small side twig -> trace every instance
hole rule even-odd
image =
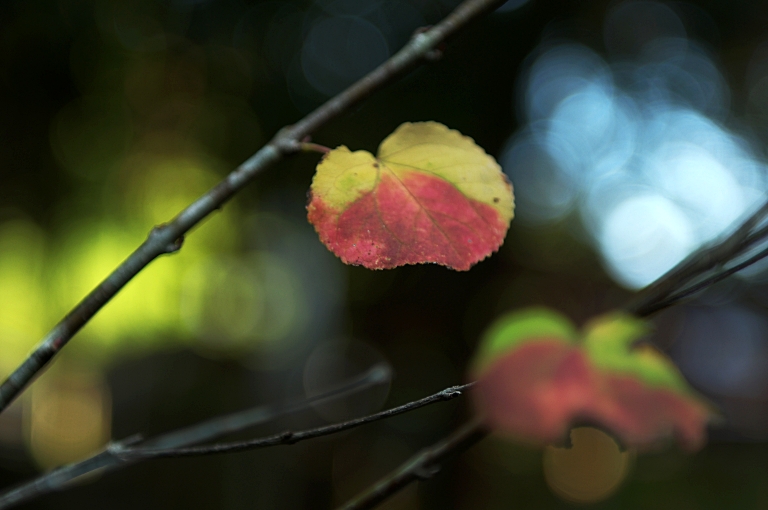
[[[370,415],[328,425],[296,432],[286,431],[266,437],[242,441],[222,443],[195,447],[161,449],[138,446],[125,449],[119,454],[122,459],[148,459],[199,456],[238,452],[279,445],[294,444],[301,441],[329,435],[352,429],[363,425],[409,412],[434,403],[450,400],[459,396],[475,383],[469,383],[464,385],[451,387],[424,398]]]
[[[256,425],[260,425],[281,417],[309,409],[314,405],[342,399],[375,386],[388,383],[392,376],[390,368],[385,364],[377,364],[366,372],[334,388],[314,396],[278,406],[261,406],[223,416],[218,417],[141,442],[141,447],[163,449],[187,446],[213,440],[222,436],[243,431]]]

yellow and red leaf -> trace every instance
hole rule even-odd
[[[512,188],[497,163],[469,138],[436,122],[404,123],[381,143],[377,158],[365,151],[351,152],[345,145],[330,151],[319,164],[311,186],[308,216],[324,244],[347,264],[362,265],[371,269],[385,269],[407,264],[435,263],[459,270],[466,270],[498,249],[502,243],[513,215]]]

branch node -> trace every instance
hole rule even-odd
[[[432,28],[432,25],[427,25],[420,27],[416,28],[411,36],[413,40],[416,40],[418,37],[427,32]]]
[[[411,39],[414,46],[428,45],[431,43],[430,38],[427,34],[432,27],[431,25],[418,28],[414,31]],[[441,59],[445,50],[445,44],[441,42],[434,48],[429,49],[424,52],[422,58],[426,61],[431,62],[435,62]]]
[[[121,456],[130,449],[130,447],[143,440],[143,436],[140,434],[135,434],[124,439],[120,441],[115,442],[111,442],[106,446],[105,450],[109,453],[116,456],[120,457]]]
[[[426,480],[430,479],[439,473],[441,469],[441,466],[437,464],[425,464],[420,466],[414,470],[414,474],[418,479],[422,480]]]
[[[294,125],[290,125],[280,129],[270,143],[273,146],[281,153],[286,155],[302,151],[302,142],[298,140],[296,135],[293,132]]]
[[[442,391],[440,396],[445,400],[449,400],[457,397],[462,395],[462,391],[463,387],[459,386],[453,386]]]
[[[426,61],[433,62],[439,61],[442,57],[444,53],[442,48],[438,47],[428,51],[424,54],[424,58]]]
[[[162,254],[169,254],[177,252],[181,249],[184,241],[184,236],[182,235],[171,241],[159,247]],[[162,223],[152,228],[148,237],[150,241],[159,238],[165,237],[165,233],[169,228],[169,223]]]
[[[125,445],[119,442],[111,442],[106,446],[105,450],[109,453],[113,455],[120,456],[126,449]]]
[[[185,239],[183,235],[180,236],[171,243],[167,244],[165,248],[165,253],[168,254],[174,253],[180,250],[183,245]]]

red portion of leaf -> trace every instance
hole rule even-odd
[[[554,442],[563,438],[575,410],[588,406],[593,396],[594,382],[592,372],[580,352],[558,340],[543,340],[522,345],[512,354],[503,356],[485,369],[474,392],[475,400],[489,425],[501,431],[513,431],[522,438],[548,443]]]
[[[512,352],[499,358],[484,370],[475,392],[476,405],[490,426],[503,433],[507,432],[519,438],[539,443],[553,443],[565,437],[574,422],[586,421],[598,424],[614,434],[627,445],[642,448],[652,447],[660,439],[674,435],[685,449],[695,450],[703,445],[708,411],[702,404],[666,389],[649,387],[635,378],[602,373],[593,366],[581,349],[569,346],[560,341],[544,339],[523,345]]]
[[[666,389],[647,387],[634,377],[610,375],[605,377],[604,387],[609,390],[605,405],[601,409],[607,427],[614,431],[621,431],[620,437],[626,438],[628,443],[636,445],[651,445],[661,437],[673,435],[683,448],[693,451],[701,448],[705,441],[705,426],[710,412],[701,405]]]
[[[314,224],[323,243],[346,263],[377,269],[393,268],[401,265],[431,262],[466,271],[474,264],[497,250],[503,241],[508,227],[492,207],[466,197],[452,185],[441,179],[415,172],[399,180],[391,172],[382,171],[379,183],[372,191],[361,196],[344,211],[336,211],[329,207],[318,197],[313,196],[308,206],[309,220]]]

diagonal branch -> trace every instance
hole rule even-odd
[[[469,422],[448,437],[412,457],[391,473],[337,510],[363,510],[373,508],[401,489],[414,481],[428,479],[438,473],[443,462],[463,452],[487,436],[488,432],[480,420],[476,419]]]
[[[281,129],[271,141],[238,167],[217,185],[182,211],[170,221],[153,228],[148,237],[137,249],[63,318],[41,341],[29,356],[0,386],[0,413],[6,408],[84,325],[136,275],[160,255],[176,252],[181,248],[184,236],[189,230],[214,211],[220,208],[258,174],[286,157],[302,150],[301,141],[331,120],[376,91],[391,83],[411,69],[426,61],[434,60],[439,54],[438,46],[473,20],[501,4],[504,0],[466,0],[438,24],[424,31],[418,31],[400,51],[343,92],[328,101],[294,125]]]
[[[717,271],[698,282],[689,285],[673,293],[666,298],[655,303],[654,306],[648,308],[650,314],[673,305],[699,292],[737,272],[759,261],[768,256],[768,248],[765,248],[754,255],[739,263],[729,268],[724,268]]]
[[[403,414],[428,405],[454,399],[471,387],[473,383],[448,388],[421,399],[367,416],[316,428],[293,432],[288,431],[248,441],[224,443],[197,447],[188,446],[199,442],[244,429],[280,416],[305,409],[316,403],[340,398],[363,389],[389,380],[389,370],[376,367],[366,374],[347,385],[319,396],[275,409],[261,407],[230,415],[236,420],[214,419],[182,430],[169,433],[147,441],[142,441],[140,436],[132,436],[122,441],[110,443],[104,451],[80,462],[64,466],[0,495],[0,509],[5,509],[55,491],[64,490],[80,477],[95,471],[109,472],[147,460],[159,458],[198,456],[249,450],[281,445],[289,445],[301,441],[345,431],[365,424]],[[236,428],[231,426],[232,421],[238,421],[241,425]]]
[[[201,456],[245,451],[278,445],[293,444],[302,441],[345,431],[369,423],[406,413],[431,404],[451,400],[461,395],[475,383],[469,383],[461,386],[453,386],[421,399],[414,401],[370,415],[311,429],[296,432],[286,431],[269,436],[250,440],[184,448],[148,448],[140,446],[124,448],[117,455],[124,460]]]
[[[644,289],[624,308],[640,316],[646,316],[676,303],[680,300],[691,295],[756,262],[768,254],[762,252],[727,270],[717,271],[730,262],[745,254],[748,250],[768,237],[768,226],[761,226],[768,215],[768,200],[730,234],[718,242],[695,252],[653,283]],[[699,278],[704,278],[701,282],[690,284]],[[709,277],[705,276],[711,272],[716,273]]]
[[[245,430],[254,426],[266,423],[280,417],[309,409],[314,405],[342,399],[372,387],[390,382],[392,377],[390,368],[384,364],[377,364],[366,372],[332,389],[312,397],[274,407],[266,406],[260,406],[231,414],[218,417],[141,442],[141,448],[167,449],[187,446],[213,440],[222,436]]]

